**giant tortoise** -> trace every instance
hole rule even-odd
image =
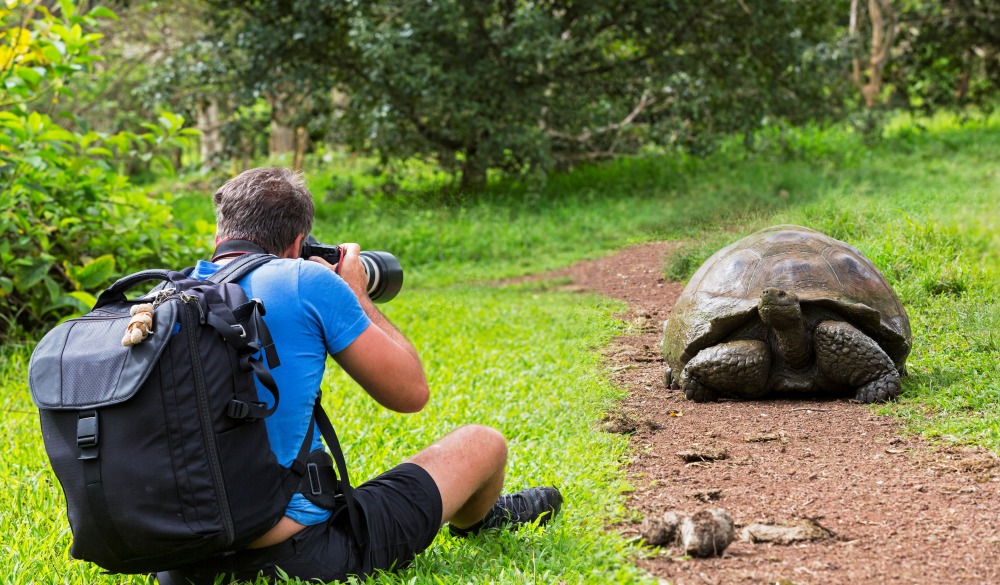
[[[903,305],[878,269],[854,247],[811,229],[793,225],[779,225],[760,230],[716,252],[693,275],[664,325],[663,354],[667,365],[666,382],[670,388],[683,389],[687,398],[700,402],[728,398],[759,398],[771,394],[831,394],[850,391],[863,403],[889,400],[900,394],[900,379],[912,342],[909,320]]]

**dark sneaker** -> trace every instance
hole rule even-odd
[[[483,519],[470,527],[464,529],[449,525],[449,530],[453,535],[462,537],[478,533],[487,529],[505,527],[511,528],[521,525],[538,521],[538,525],[544,525],[560,512],[562,501],[562,496],[558,489],[553,487],[534,487],[510,494],[501,495],[497,501]]]

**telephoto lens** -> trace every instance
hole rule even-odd
[[[361,251],[360,259],[365,267],[366,274],[368,278],[366,289],[371,300],[377,303],[388,302],[397,296],[401,289],[403,281],[403,274],[401,265],[396,257],[390,253],[383,251]]]
[[[389,252],[381,251],[361,251],[360,259],[366,271],[367,281],[366,291],[373,302],[380,303],[388,302],[397,296],[401,289],[403,281],[403,273],[401,265],[397,258]],[[300,256],[306,259],[312,256],[319,256],[331,264],[337,264],[340,259],[340,246],[323,244],[317,241],[312,235],[307,235],[303,242]]]

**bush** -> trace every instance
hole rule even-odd
[[[73,2],[63,0],[51,11],[45,7],[8,2],[0,11],[0,191],[0,342],[36,333],[60,318],[89,309],[94,300],[91,292],[109,283],[113,275],[151,264],[176,263],[181,245],[179,233],[171,227],[170,209],[162,202],[152,200],[129,183],[115,161],[122,156],[137,157],[171,168],[169,162],[157,153],[162,149],[184,143],[183,119],[168,113],[162,114],[156,124],[145,124],[143,133],[108,134],[68,130],[55,122],[49,112],[69,115],[57,109],[60,97],[71,93],[71,79],[95,59],[90,53],[101,36],[83,32],[99,18],[115,16],[107,9],[97,8],[86,14],[77,14]]]

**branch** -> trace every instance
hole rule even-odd
[[[879,72],[884,68],[888,61],[891,47],[894,39],[896,21],[890,0],[869,0],[872,25],[872,54],[871,61],[873,68],[878,68]]]
[[[858,29],[858,22],[859,0],[852,0],[850,8],[849,27],[849,37],[853,39],[857,37]],[[852,63],[851,79],[860,90],[863,86],[862,74],[861,71],[860,58],[853,58]]]
[[[582,133],[577,135],[573,135],[546,128],[546,134],[553,138],[569,142],[588,143],[593,136],[619,131],[627,126],[631,125],[635,118],[650,105],[656,102],[656,98],[650,97],[648,91],[644,91],[638,103],[632,111],[619,122],[611,124],[590,130],[586,130]]]
[[[415,128],[422,137],[431,142],[454,151],[459,151],[466,147],[463,143],[434,130],[422,121],[411,100],[404,100],[398,91],[388,83],[377,84],[390,97],[390,103],[396,107]],[[341,63],[345,68],[370,84],[375,85],[367,71],[356,62],[351,61]]]
[[[593,151],[589,152],[558,155],[556,156],[560,160],[568,162],[590,162],[598,160],[605,160],[614,158],[619,155],[612,151]]]
[[[119,69],[117,74],[109,85],[100,91],[92,100],[78,108],[75,113],[78,115],[85,113],[99,103],[105,105],[103,98],[113,92],[117,93],[118,89],[122,86],[126,78],[131,73],[138,67],[149,62],[151,56],[160,51],[159,48],[153,47],[147,50],[141,57],[130,61],[128,65]]]

